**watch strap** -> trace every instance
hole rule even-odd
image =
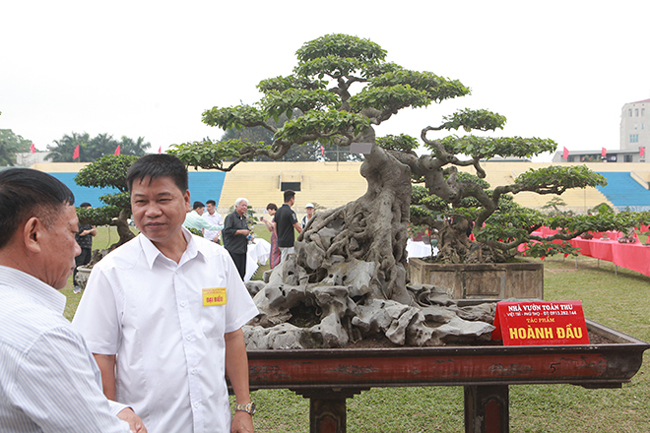
[[[255,412],[255,403],[251,402],[247,404],[236,404],[235,407],[235,411],[243,411],[248,413],[252,416]]]

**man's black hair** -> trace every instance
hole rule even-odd
[[[291,190],[286,190],[284,193],[284,203],[288,203],[291,199],[291,198],[295,197],[295,192]]]
[[[93,206],[91,204],[87,202],[84,202],[80,204],[79,207],[84,208],[89,208]]]
[[[215,206],[216,208],[216,201],[211,199],[206,201],[206,205],[209,204],[211,204]]]
[[[141,181],[148,177],[150,182],[158,178],[166,177],[170,177],[183,194],[188,190],[188,173],[186,167],[176,156],[168,154],[149,154],[138,159],[130,168],[127,174],[127,183],[129,191],[132,192],[133,181]]]
[[[74,195],[69,188],[56,178],[46,173],[37,170],[26,168],[12,168],[0,172],[0,248],[4,248],[21,225],[33,216],[38,216],[47,227],[53,223],[60,207],[66,205],[74,205]]]
[[[277,210],[277,205],[273,203],[269,203],[266,208],[268,210]]]
[[[194,201],[192,209],[194,210],[205,207],[203,203],[199,201]]]

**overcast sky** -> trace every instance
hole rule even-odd
[[[23,0],[2,2],[0,32],[0,129],[9,129],[34,142],[39,151],[72,131],[145,138],[153,149],[205,137],[220,138],[223,131],[201,123],[201,113],[210,107],[257,103],[260,97],[255,87],[261,79],[290,74],[295,64],[295,51],[305,42],[329,33],[346,33],[373,40],[388,51],[387,59],[410,69],[426,71],[461,81],[472,89],[472,95],[422,109],[403,111],[378,128],[378,135],[407,133],[418,137],[422,127],[440,125],[441,117],[463,107],[489,109],[506,116],[509,122],[499,135],[550,138],[571,150],[619,149],[619,127],[622,104],[650,98],[650,66],[648,22],[650,7],[649,0],[589,1],[568,0],[539,2],[515,1],[358,1],[334,2],[292,1],[122,1]]]

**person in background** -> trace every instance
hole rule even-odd
[[[197,230],[202,233],[204,229],[215,231],[219,231],[224,227],[219,225],[213,225],[203,218],[202,217],[205,207],[203,203],[199,201],[194,201],[191,211],[187,213],[183,224],[185,228]]]
[[[271,233],[271,248],[269,261],[271,270],[280,263],[281,259],[281,253],[279,248],[278,241],[276,226],[275,222],[273,220],[274,214],[275,216],[277,210],[277,206],[273,203],[269,203],[266,208],[267,214],[269,215],[269,219],[264,216],[263,215],[262,220],[267,228]]]
[[[171,433],[253,432],[252,414],[256,411],[250,399],[246,347],[241,327],[259,314],[228,253],[221,247],[189,232],[182,224],[190,207],[187,168],[177,157],[167,154],[149,154],[138,159],[128,170],[127,181],[135,223],[141,234],[110,253],[94,267],[73,321],[73,326],[85,336],[101,370],[105,393],[133,407],[152,432]],[[236,398],[235,415],[231,418],[226,375],[230,381]]]
[[[84,339],[63,315],[67,297],[57,291],[66,286],[75,266],[75,257],[81,250],[75,238],[79,228],[73,193],[61,182],[47,173],[25,168],[13,168],[0,172],[0,297],[0,413],[0,431],[13,433],[60,432],[147,433],[141,420],[130,407],[109,401],[103,396],[100,372]]]
[[[73,292],[77,294],[81,292],[81,286],[77,285],[76,276],[78,267],[83,266],[90,263],[92,255],[92,247],[93,237],[97,235],[97,230],[95,226],[88,224],[79,224],[79,232],[75,234],[75,238],[81,249],[81,253],[75,258],[76,265],[73,274],[73,283],[74,287]],[[87,202],[80,203],[80,208],[87,209],[93,208],[91,204]]]
[[[313,218],[314,212],[314,206],[312,203],[308,203],[305,207],[306,211],[306,215],[302,218],[301,223],[301,227],[304,229],[309,221]]]
[[[285,260],[287,255],[294,253],[294,244],[295,240],[294,227],[299,233],[302,231],[302,227],[298,221],[295,213],[291,208],[295,201],[295,192],[290,190],[284,191],[284,203],[276,213],[274,219],[278,236],[278,242],[281,253],[281,260]]]
[[[207,200],[205,210],[206,208],[207,212],[203,212],[202,217],[210,224],[216,226],[223,226],[224,223],[223,218],[216,210],[216,200]],[[205,238],[211,241],[216,243],[221,244],[220,238],[221,232],[207,229],[204,229],[203,233]]]
[[[231,214],[227,215],[224,222],[223,235],[224,246],[232,258],[238,271],[243,281],[246,269],[246,258],[248,246],[248,238],[251,232],[248,227],[246,214],[248,209],[248,202],[246,198],[238,198],[235,202],[235,209]]]

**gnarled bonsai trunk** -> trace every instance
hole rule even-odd
[[[398,161],[382,148],[374,145],[361,167],[360,173],[367,181],[368,186],[365,194],[357,200],[339,208],[316,214],[298,240],[308,243],[313,242],[316,246],[311,246],[324,261],[331,262],[336,256],[340,256],[346,261],[355,259],[376,264],[371,281],[371,293],[378,298],[397,300],[410,305],[412,299],[406,292],[406,259],[407,227],[409,220],[411,191],[410,170],[408,166]],[[327,276],[318,270],[322,262],[318,261],[309,263],[299,255],[299,264],[310,272],[310,282],[316,282]]]
[[[128,224],[128,218],[131,214],[130,210],[122,209],[115,223],[119,238],[118,242],[110,246],[109,250],[112,250],[118,247],[127,242],[135,237]]]

